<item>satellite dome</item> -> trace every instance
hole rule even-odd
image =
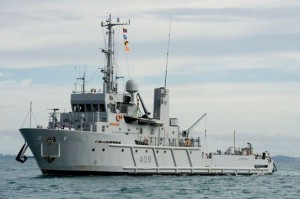
[[[135,82],[135,81],[131,79],[127,81],[126,84],[126,91],[130,93],[134,93],[138,91],[138,86]]]

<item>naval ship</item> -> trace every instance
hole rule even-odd
[[[130,78],[126,83],[124,92],[118,92],[117,85],[117,79],[114,75],[114,33],[117,26],[129,25],[130,21],[122,24],[118,19],[114,22],[110,14],[106,21],[101,22],[101,26],[107,30],[108,47],[102,50],[106,58],[106,65],[101,71],[103,75],[103,90],[92,89],[88,91],[85,88],[85,75],[82,79],[83,83],[81,91],[71,93],[71,112],[60,112],[55,108],[51,114],[47,129],[40,126],[33,128],[21,128],[20,132],[25,139],[25,143],[18,153],[16,160],[23,163],[28,159],[24,154],[29,147],[42,173],[46,175],[106,175],[123,174],[144,175],[148,174],[201,175],[236,175],[271,174],[276,170],[276,166],[267,151],[254,154],[252,146],[249,142],[244,148],[230,147],[225,151],[207,152],[202,149],[200,138],[195,139],[190,136],[190,132],[206,115],[201,116],[188,130],[180,130],[178,119],[169,116],[169,103],[170,93],[166,86],[154,89],[153,115],[148,111],[140,93],[136,82]]]

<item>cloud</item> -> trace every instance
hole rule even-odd
[[[268,56],[273,57],[275,61],[273,62],[277,63],[279,62],[285,69],[286,70],[295,74],[299,74],[300,70],[299,64],[300,58],[300,51],[296,51],[297,50],[293,51],[285,51],[269,53],[271,54],[266,56]]]
[[[174,2],[173,6],[167,6],[160,8],[156,5],[159,1],[155,1],[147,6],[143,6],[137,1],[135,14],[130,27],[129,37],[130,41],[132,60],[141,60],[146,57],[150,65],[164,65],[170,12],[174,13],[171,37],[170,63],[174,58],[177,65],[179,59],[194,63],[205,68],[212,61],[221,67],[228,64],[235,68],[241,62],[243,66],[260,68],[272,65],[265,62],[272,59],[271,54],[280,54],[286,51],[291,53],[300,51],[298,43],[300,29],[294,26],[294,21],[299,17],[298,6],[290,6],[291,2],[287,2],[284,7],[279,3],[272,7],[270,3],[260,3],[252,7],[248,1],[242,7],[238,1],[230,1],[219,7],[217,0],[210,3],[203,1],[199,3],[192,1],[187,1],[181,9],[182,3],[178,1]],[[102,31],[96,24],[107,17],[101,19],[96,15],[96,10],[89,3],[80,10],[83,4],[75,1],[73,10],[66,10],[68,2],[57,9],[55,2],[47,2],[32,8],[23,2],[24,6],[15,11],[12,7],[13,3],[5,5],[10,9],[4,11],[5,19],[0,20],[3,24],[17,24],[9,26],[2,31],[3,42],[0,48],[2,60],[0,68],[45,67],[63,65],[74,65],[87,63],[96,65],[102,63],[102,57],[97,49],[104,46]],[[201,16],[221,18],[216,20],[217,24],[210,21],[201,21]],[[225,23],[221,20],[227,17],[240,19]],[[193,60],[200,58],[208,60],[208,64]],[[128,12],[134,13],[133,5],[125,5],[129,8]],[[197,21],[190,21],[189,17],[196,17]],[[185,21],[181,21],[181,17],[187,17]],[[239,63],[231,62],[235,59],[239,60]],[[260,59],[263,63],[257,63],[256,59]],[[88,15],[88,8],[93,8]],[[298,63],[294,60],[290,65]],[[125,2],[119,2],[122,6]]]
[[[239,20],[260,19],[269,19],[274,20],[275,19],[296,18],[300,17],[299,11],[300,7],[291,7],[288,6],[284,7],[261,8],[257,7],[255,8],[235,7],[210,8],[192,7],[184,7],[166,8],[162,8],[155,10],[150,10],[145,13],[157,16],[163,16],[163,17],[167,16],[188,17],[190,17],[185,20],[191,20],[191,17],[197,17],[197,19],[204,20],[212,21],[214,18],[214,21],[224,21]],[[210,17],[212,18],[198,18],[199,17]]]
[[[297,107],[297,102],[300,98],[296,93],[298,89],[291,83],[245,83],[241,84],[231,83],[227,84],[221,83],[212,83],[208,84],[190,84],[173,86],[171,92],[171,111],[174,116],[180,118],[180,123],[183,129],[192,121],[199,117],[200,113],[208,112],[208,125],[212,132],[219,133],[230,132],[234,129],[249,132],[263,132],[268,135],[285,133],[289,132],[293,134],[299,126],[295,120],[286,118],[292,116],[297,117],[300,110]]]

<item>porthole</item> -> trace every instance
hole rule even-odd
[[[120,150],[123,152],[124,152],[124,149]]]
[[[138,151],[139,150],[135,150],[136,154]]]
[[[103,148],[102,150],[104,153],[105,149],[105,148]]]
[[[93,148],[92,150],[94,153],[95,149],[95,148]]]
[[[158,149],[156,152],[159,153]]]
[[[144,151],[147,153],[148,153],[148,150]]]
[[[166,153],[166,151],[163,152]]]

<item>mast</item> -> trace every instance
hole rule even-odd
[[[236,155],[236,149],[235,144],[236,138],[235,140],[236,131],[234,129],[234,141],[233,139],[234,143],[234,155]]]
[[[172,17],[170,17],[169,33],[168,38],[167,54],[166,64],[165,77],[164,87],[166,90],[167,79],[167,75],[168,63],[169,53],[170,41],[171,31],[171,27]]]
[[[86,69],[83,76],[84,77],[76,78],[83,81],[82,86],[82,93],[85,93],[85,84],[86,80],[85,82]],[[76,90],[76,84],[75,86],[75,92]]]
[[[128,25],[130,24],[130,20],[127,21],[129,22],[124,23],[120,23],[118,17],[117,22],[113,23],[111,18],[111,14],[110,13],[108,20],[107,19],[104,23],[102,20],[101,25],[101,27],[107,27],[108,41],[108,45],[107,49],[102,49],[102,52],[106,55],[107,61],[107,65],[105,70],[102,70],[100,71],[104,73],[103,81],[104,79],[103,86],[104,92],[109,93],[115,92],[114,86],[115,82],[114,83],[113,59],[114,52],[113,45],[113,39],[114,31],[113,27],[115,26],[122,25]]]
[[[32,115],[32,102],[30,102],[30,127],[31,129],[31,123],[32,119],[31,118],[32,118],[31,113]]]

